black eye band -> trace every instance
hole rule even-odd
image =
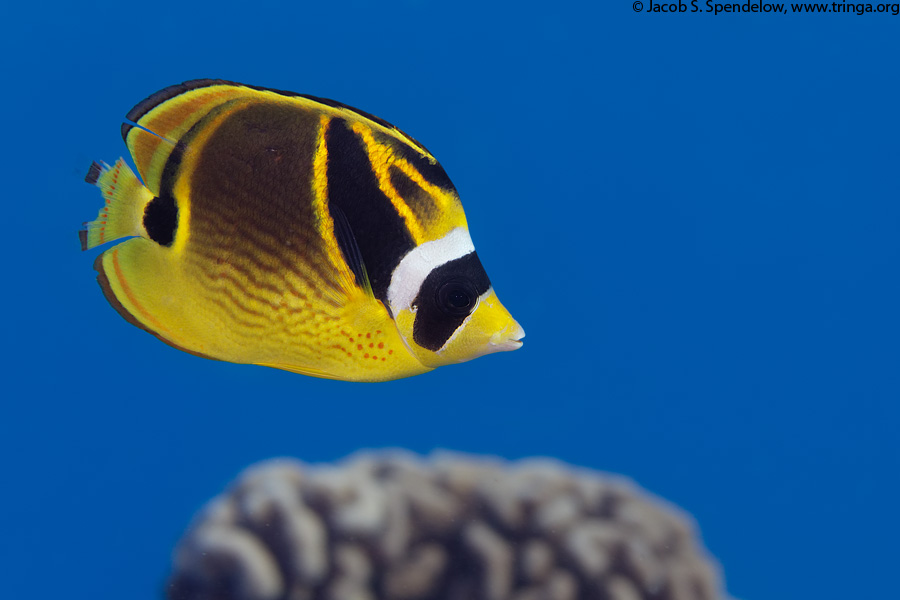
[[[413,331],[413,340],[420,346],[432,351],[439,350],[472,312],[479,297],[491,288],[490,281],[474,251],[462,257],[449,262],[433,270],[425,279],[413,304],[416,308],[416,316]]]
[[[435,300],[437,307],[447,315],[453,317],[466,316],[471,313],[479,295],[471,281],[467,279],[453,279],[443,284],[438,288]]]

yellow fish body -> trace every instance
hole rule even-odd
[[[111,167],[94,163],[85,180],[100,187],[106,204],[81,233],[83,250],[132,235],[97,258],[98,279],[108,300],[126,319],[179,349],[214,359],[268,366],[319,377],[358,381],[385,381],[419,374],[439,366],[520,347],[524,331],[499,302],[473,247],[458,193],[440,165],[421,144],[383,120],[333,101],[217,80],[196,80],[166,88],[135,106],[121,131],[141,177],[140,181],[121,158]]]

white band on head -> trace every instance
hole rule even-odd
[[[394,315],[410,307],[418,294],[420,287],[432,270],[446,263],[464,256],[475,250],[467,229],[459,227],[452,230],[442,238],[424,243],[410,251],[400,262],[394,270],[388,290],[387,299]]]

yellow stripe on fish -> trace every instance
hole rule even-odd
[[[106,204],[81,234],[83,249],[134,235],[97,258],[98,279],[109,302],[129,321],[181,350],[218,360],[263,365],[319,377],[358,381],[382,381],[406,377],[492,352],[519,348],[524,332],[498,300],[472,244],[458,193],[438,162],[421,144],[384,120],[331,100],[217,80],[195,80],[163,89],[132,108],[121,131],[143,182],[120,160],[112,167],[94,162],[85,180],[100,187]]]

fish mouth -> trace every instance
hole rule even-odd
[[[492,352],[514,350],[520,348],[523,344],[522,340],[525,336],[524,329],[516,322],[515,328],[512,332],[505,335],[501,334],[497,335],[489,342],[492,347]]]
[[[511,346],[511,349],[517,349],[523,346],[523,342],[522,340],[525,336],[524,329],[523,331],[520,326],[519,331],[515,336],[508,339],[506,343]]]

